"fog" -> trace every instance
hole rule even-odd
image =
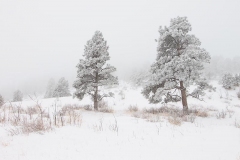
[[[240,12],[239,8],[240,4],[239,0],[224,1],[218,0],[183,0],[185,1],[173,0],[164,1],[158,0],[90,0],[86,1],[72,0],[61,1],[57,0],[43,0],[39,1],[27,0],[1,0],[0,3],[0,75],[0,94],[6,98],[10,98],[15,90],[20,89],[25,95],[35,92],[40,93],[44,93],[48,80],[53,77],[56,81],[61,77],[65,77],[71,85],[76,76],[76,66],[83,53],[85,44],[93,35],[96,30],[100,30],[108,43],[111,59],[109,63],[117,68],[116,75],[121,79],[127,79],[133,71],[148,67],[155,61],[157,44],[155,41],[159,36],[158,29],[160,25],[164,26],[170,24],[170,19],[179,16],[187,16],[189,21],[192,25],[192,34],[196,35],[202,43],[202,47],[206,49],[212,56],[221,56],[231,58],[239,55],[240,51],[239,43],[240,41]]]

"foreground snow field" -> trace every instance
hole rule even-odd
[[[51,131],[40,134],[38,133],[22,134],[11,136],[8,131],[12,126],[5,124],[0,124],[0,160],[40,160],[44,159],[49,160],[77,160],[81,159],[88,160],[100,159],[119,160],[137,159],[139,160],[154,159],[158,160],[161,159],[166,160],[171,159],[198,160],[233,160],[240,159],[240,128],[236,128],[236,124],[240,123],[240,102],[236,94],[237,90],[226,91],[215,82],[212,83],[216,88],[216,92],[208,92],[203,101],[189,98],[189,108],[203,108],[209,111],[209,117],[197,117],[193,123],[189,122],[184,122],[180,125],[174,125],[168,122],[166,118],[160,117],[159,122],[150,122],[145,119],[133,117],[127,108],[131,105],[138,106],[139,110],[152,107],[160,107],[161,104],[154,105],[150,104],[141,94],[141,88],[134,88],[123,82],[118,88],[112,89],[115,93],[115,98],[106,99],[114,111],[113,113],[105,113],[83,110],[81,110],[81,116],[82,120],[81,125],[69,125],[62,127],[55,127]],[[69,97],[59,98],[58,102],[60,107],[66,104],[91,104],[90,99],[86,98],[82,101]],[[47,110],[52,110],[56,99],[39,99],[41,106]],[[21,107],[28,107],[36,103],[27,99],[21,103]],[[217,114],[223,112],[227,112],[226,118],[217,118]],[[181,103],[172,103],[168,106],[181,108]],[[11,105],[19,105],[17,102]]]

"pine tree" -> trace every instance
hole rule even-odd
[[[240,84],[240,74],[235,74],[234,79],[234,86],[239,86]]]
[[[62,97],[71,96],[71,94],[69,90],[69,85],[67,79],[66,81],[64,77],[63,77],[61,78],[60,78],[56,87],[54,90],[53,95],[53,97]]]
[[[200,76],[201,72],[200,71],[204,69],[203,63],[205,62],[210,63],[210,57],[208,53],[204,49],[200,48],[201,43],[198,38],[188,33],[191,31],[191,26],[186,17],[178,17],[171,20],[169,27],[162,28],[162,27],[159,28],[160,38],[158,39],[157,56],[156,61],[151,67],[151,77],[149,82],[142,92],[147,99],[149,99],[150,103],[157,103],[162,102],[162,98],[164,98],[164,102],[171,102],[182,101],[183,109],[184,113],[187,113],[188,109],[187,98],[188,95],[197,98],[205,93],[201,92],[209,86]],[[194,83],[198,86],[192,93],[188,94],[187,92],[187,88],[190,84],[194,84]]]
[[[22,101],[23,95],[21,91],[19,90],[18,90],[14,92],[13,98],[13,102]]]
[[[52,98],[53,96],[53,95],[55,88],[55,83],[54,79],[50,79],[48,83],[46,92],[44,98]]]
[[[94,110],[98,110],[98,102],[102,100],[105,97],[110,97],[114,95],[110,92],[111,93],[103,93],[101,92],[101,88],[102,86],[118,84],[118,79],[112,75],[110,74],[115,71],[116,71],[116,68],[106,63],[110,58],[108,51],[108,48],[107,43],[104,39],[102,34],[100,31],[96,31],[93,37],[89,40],[85,46],[84,53],[83,55],[84,59],[80,59],[80,61],[78,65],[77,66],[78,69],[77,74],[77,80],[74,82],[73,87],[76,88],[75,96],[81,100],[82,98],[83,100],[84,95],[87,94],[91,96],[94,102]]]
[[[3,99],[2,95],[0,95],[0,108],[4,103],[4,97]]]
[[[227,73],[225,74],[224,74],[221,80],[223,88],[227,89],[231,89],[234,88],[235,82],[235,80],[233,76],[231,75],[233,74]]]

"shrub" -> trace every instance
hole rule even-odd
[[[137,112],[138,110],[138,106],[136,105],[130,105],[128,108],[129,111],[132,112]]]
[[[219,112],[216,114],[216,118],[219,119],[223,119],[227,116],[227,112],[223,110],[221,111],[223,112]]]
[[[115,111],[111,108],[110,108],[107,102],[102,100],[103,101],[99,101],[98,104],[98,111],[101,112],[108,113],[112,113]]]
[[[182,119],[176,116],[172,116],[174,117],[171,116],[169,117],[168,118],[168,122],[174,125],[176,125],[180,126],[182,121]]]

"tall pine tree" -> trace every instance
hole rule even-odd
[[[156,61],[151,67],[151,79],[148,85],[144,88],[143,93],[146,98],[152,103],[158,103],[162,101],[162,98],[164,98],[164,102],[169,102],[182,101],[183,111],[188,111],[187,95],[197,98],[204,94],[203,90],[210,86],[201,78],[201,72],[204,68],[203,63],[210,61],[210,57],[207,51],[200,47],[201,43],[198,38],[188,32],[191,31],[191,26],[186,17],[178,17],[171,20],[169,27],[161,28],[159,29],[160,37],[158,40],[157,55]],[[188,93],[187,88],[190,84],[194,84],[198,86],[192,93]]]
[[[98,110],[98,102],[102,100],[105,97],[110,97],[114,95],[111,93],[105,93],[101,92],[101,87],[107,85],[119,84],[118,83],[118,79],[112,75],[110,74],[115,71],[116,71],[116,68],[106,63],[110,58],[108,51],[108,48],[107,43],[104,39],[102,34],[100,31],[96,31],[94,35],[91,40],[89,40],[85,46],[84,53],[83,55],[84,59],[80,59],[80,61],[78,65],[77,66],[78,69],[77,74],[77,80],[74,82],[73,87],[76,88],[75,96],[81,100],[82,98],[83,100],[84,95],[87,94],[91,96],[94,102],[94,110]]]

